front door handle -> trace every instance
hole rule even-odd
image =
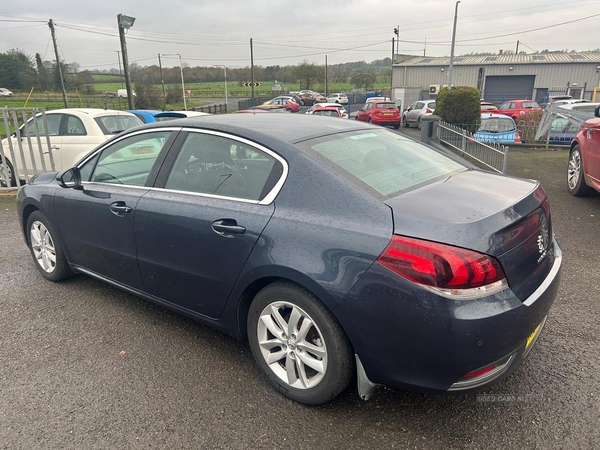
[[[227,237],[234,237],[231,235],[238,234],[242,234],[246,232],[246,228],[238,225],[234,219],[220,219],[212,223],[212,229],[218,234]]]
[[[124,214],[132,212],[132,208],[126,205],[124,201],[118,201],[111,204],[110,207],[111,212],[118,216],[124,216]]]

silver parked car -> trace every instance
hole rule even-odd
[[[417,125],[418,128],[421,129],[421,120],[424,115],[429,114],[433,114],[436,106],[435,100],[422,100],[414,103],[403,113],[402,120],[404,127],[408,127],[412,125]]]

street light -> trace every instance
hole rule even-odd
[[[181,54],[177,53],[178,54],[162,54],[162,56],[178,56],[179,58],[180,66],[181,78],[182,86],[182,90],[184,106],[184,110],[187,111],[186,95],[184,81],[184,75],[183,71]]]
[[[454,58],[455,44],[456,32],[457,20],[458,6],[461,1],[456,1],[455,8],[454,21],[452,37],[451,50],[449,70],[448,77],[448,90],[452,89],[453,68]]]
[[[129,109],[131,110],[135,109],[134,104],[133,93],[131,85],[131,81],[129,71],[128,56],[125,35],[125,30],[131,28],[136,20],[135,17],[128,16],[118,13],[117,18],[123,63],[128,102]]]
[[[214,65],[214,67],[222,67],[224,71],[224,75],[225,91],[225,95],[226,105],[228,105],[228,101],[227,84],[227,77],[226,66],[224,65]],[[227,106],[226,107],[227,109]]]

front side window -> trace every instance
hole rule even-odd
[[[505,103],[503,104],[497,109],[502,110],[506,110],[510,108],[510,103]]]
[[[129,137],[115,143],[103,149],[97,158],[93,158],[80,167],[83,181],[138,186],[144,186],[148,176],[155,162],[170,134],[170,131],[146,133]],[[96,166],[92,169],[88,168],[89,164]],[[86,181],[84,174],[88,177]]]
[[[60,125],[63,114],[46,114],[46,120],[48,127],[48,136],[56,136],[60,135]],[[28,125],[28,129],[31,136],[37,136],[36,125],[41,135],[46,135],[42,116],[40,115],[33,120],[29,121]],[[21,131],[23,136],[25,136],[22,129]]]
[[[274,157],[254,147],[229,138],[201,133],[190,133],[182,147],[165,185],[165,189],[236,198],[254,201],[260,201],[270,192],[280,178],[283,170],[282,164]]]

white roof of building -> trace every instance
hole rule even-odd
[[[600,64],[600,53],[596,52],[584,52],[580,53],[552,53],[538,54],[508,54],[485,56],[458,56],[454,58],[454,65],[475,65],[506,64],[527,64],[550,63],[595,63]],[[431,66],[450,65],[450,57],[430,57],[401,55],[397,55],[396,58],[405,59],[401,62],[393,65],[398,66]]]

